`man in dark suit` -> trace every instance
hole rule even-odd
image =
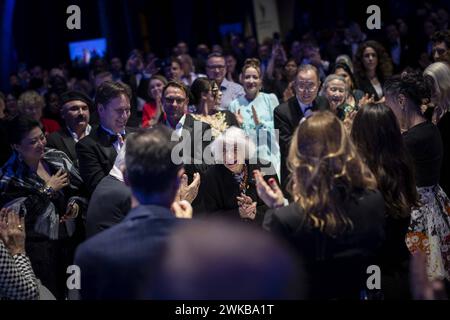
[[[279,140],[281,159],[281,183],[283,190],[286,190],[289,174],[286,163],[288,155],[290,142],[293,134],[298,125],[303,118],[309,116],[313,111],[320,110],[329,110],[329,105],[326,98],[317,96],[320,85],[319,74],[317,68],[308,64],[300,66],[293,86],[295,91],[296,95],[284,103],[275,108],[274,113],[274,128],[279,130]]]
[[[89,204],[86,216],[86,236],[89,238],[105,230],[122,221],[123,219],[130,210],[132,206],[132,201],[131,190],[126,184],[121,169],[125,164],[125,148],[122,148],[116,158],[114,165],[109,174],[100,181],[92,195]]]
[[[133,195],[141,205],[131,210],[122,222],[96,235],[80,245],[76,253],[75,264],[81,268],[81,295],[83,299],[139,299],[142,294],[141,290],[142,280],[152,274],[156,262],[157,255],[161,250],[173,228],[180,222],[170,210],[172,204],[176,196],[183,170],[182,165],[175,164],[171,158],[173,148],[176,142],[171,141],[171,130],[163,126],[157,125],[148,129],[142,129],[128,138],[126,146],[125,179],[130,186]],[[192,216],[192,209],[189,204],[184,203],[182,211],[186,214]],[[178,207],[182,206],[177,202]]]
[[[78,159],[75,147],[76,143],[91,132],[91,126],[89,125],[90,115],[89,109],[90,110],[92,103],[91,99],[82,92],[73,91],[69,91],[62,94],[60,98],[61,112],[61,118],[65,121],[65,126],[60,130],[49,135],[47,139],[47,147],[57,149],[64,152],[72,161],[77,168],[78,166]]]
[[[122,147],[125,137],[129,130],[126,126],[130,113],[131,108],[130,103],[131,91],[127,85],[117,82],[106,81],[97,90],[95,101],[99,117],[99,126],[91,131],[89,135],[79,141],[76,145],[76,151],[78,156],[80,173],[86,185],[88,192],[91,194],[101,179],[107,175],[113,166],[116,156]]]

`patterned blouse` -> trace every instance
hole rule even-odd
[[[24,254],[19,254],[11,256],[9,252],[4,245],[2,241],[0,241],[0,299],[23,300],[34,300],[39,298],[39,293],[38,286],[29,258]]]

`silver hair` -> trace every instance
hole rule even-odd
[[[256,154],[256,146],[252,138],[246,135],[245,131],[239,128],[232,126],[225,131],[211,143],[211,150],[214,157],[216,163],[222,163],[224,154],[223,150],[225,145],[226,152],[236,145],[238,149],[238,155],[245,159],[252,159]],[[241,153],[244,152],[245,156]]]
[[[442,108],[443,111],[448,111],[450,108],[450,67],[446,64],[442,62],[436,62],[429,65],[424,71],[423,75],[431,77],[433,81],[434,90],[437,97],[437,101],[438,107]]]
[[[343,77],[335,74],[331,74],[326,77],[319,93],[319,96],[325,96],[325,92],[328,86],[329,82],[333,81],[334,80],[339,80],[343,82],[345,86],[346,93],[348,94],[349,90],[347,83]]]

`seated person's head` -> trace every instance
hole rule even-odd
[[[61,117],[65,122],[66,126],[68,127],[73,131],[77,133],[78,129],[85,130],[88,125],[90,118],[90,110],[92,103],[91,99],[88,96],[81,92],[75,91],[69,91],[62,94],[60,98],[61,111]]]
[[[129,136],[126,143],[125,168],[125,175],[127,183],[130,185],[133,194],[141,204],[157,204],[169,207],[173,201],[177,192],[179,184],[179,179],[183,173],[182,165],[176,164],[172,160],[172,150],[177,143],[171,140],[172,130],[164,126],[157,125],[148,129],[142,129],[136,133]]]
[[[7,127],[9,143],[12,147],[26,163],[29,163],[39,161],[43,157],[47,143],[45,135],[41,126],[40,122],[29,116],[24,115],[17,116],[9,122]]]
[[[176,125],[180,120],[188,111],[189,98],[189,94],[188,90],[182,83],[175,81],[171,81],[163,88],[162,95],[162,103],[163,109],[172,128],[175,128]]]
[[[119,82],[105,81],[97,90],[95,100],[95,104],[97,108],[101,125],[107,129],[117,134],[125,132],[125,127],[131,113],[131,104],[130,102],[132,93],[130,88],[124,84]]]
[[[45,102],[43,97],[39,95],[36,91],[31,90],[27,91],[20,95],[18,102],[18,106],[21,114],[29,116],[38,121],[41,119]]]

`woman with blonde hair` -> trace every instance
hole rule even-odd
[[[434,124],[436,124],[440,131],[443,145],[443,164],[441,170],[440,185],[448,196],[450,193],[450,168],[448,164],[450,163],[450,81],[450,67],[446,64],[442,62],[437,62],[428,66],[424,71],[424,77],[432,80],[432,90],[431,103],[435,107],[430,109],[433,111],[431,117]]]
[[[283,196],[275,182],[269,181],[268,185],[264,183],[259,172],[255,172],[258,194],[269,207],[274,208],[266,213],[263,226],[268,230],[288,240],[303,257],[309,277],[309,298],[329,299],[342,298],[359,299],[361,291],[365,288],[366,270],[384,239],[384,214],[385,210],[383,198],[378,190],[375,178],[358,154],[341,121],[329,111],[315,113],[300,124],[293,137],[288,158],[288,165],[292,174],[292,179],[289,187],[294,202],[285,207]]]
[[[280,155],[278,141],[276,137],[274,125],[274,109],[280,104],[275,94],[269,94],[260,92],[262,85],[262,75],[259,60],[252,58],[245,61],[241,76],[241,82],[244,88],[245,95],[237,98],[230,103],[229,111],[235,113],[237,121],[248,136],[258,137],[257,142],[258,158],[269,167],[271,163],[276,171],[279,178],[280,176]]]

